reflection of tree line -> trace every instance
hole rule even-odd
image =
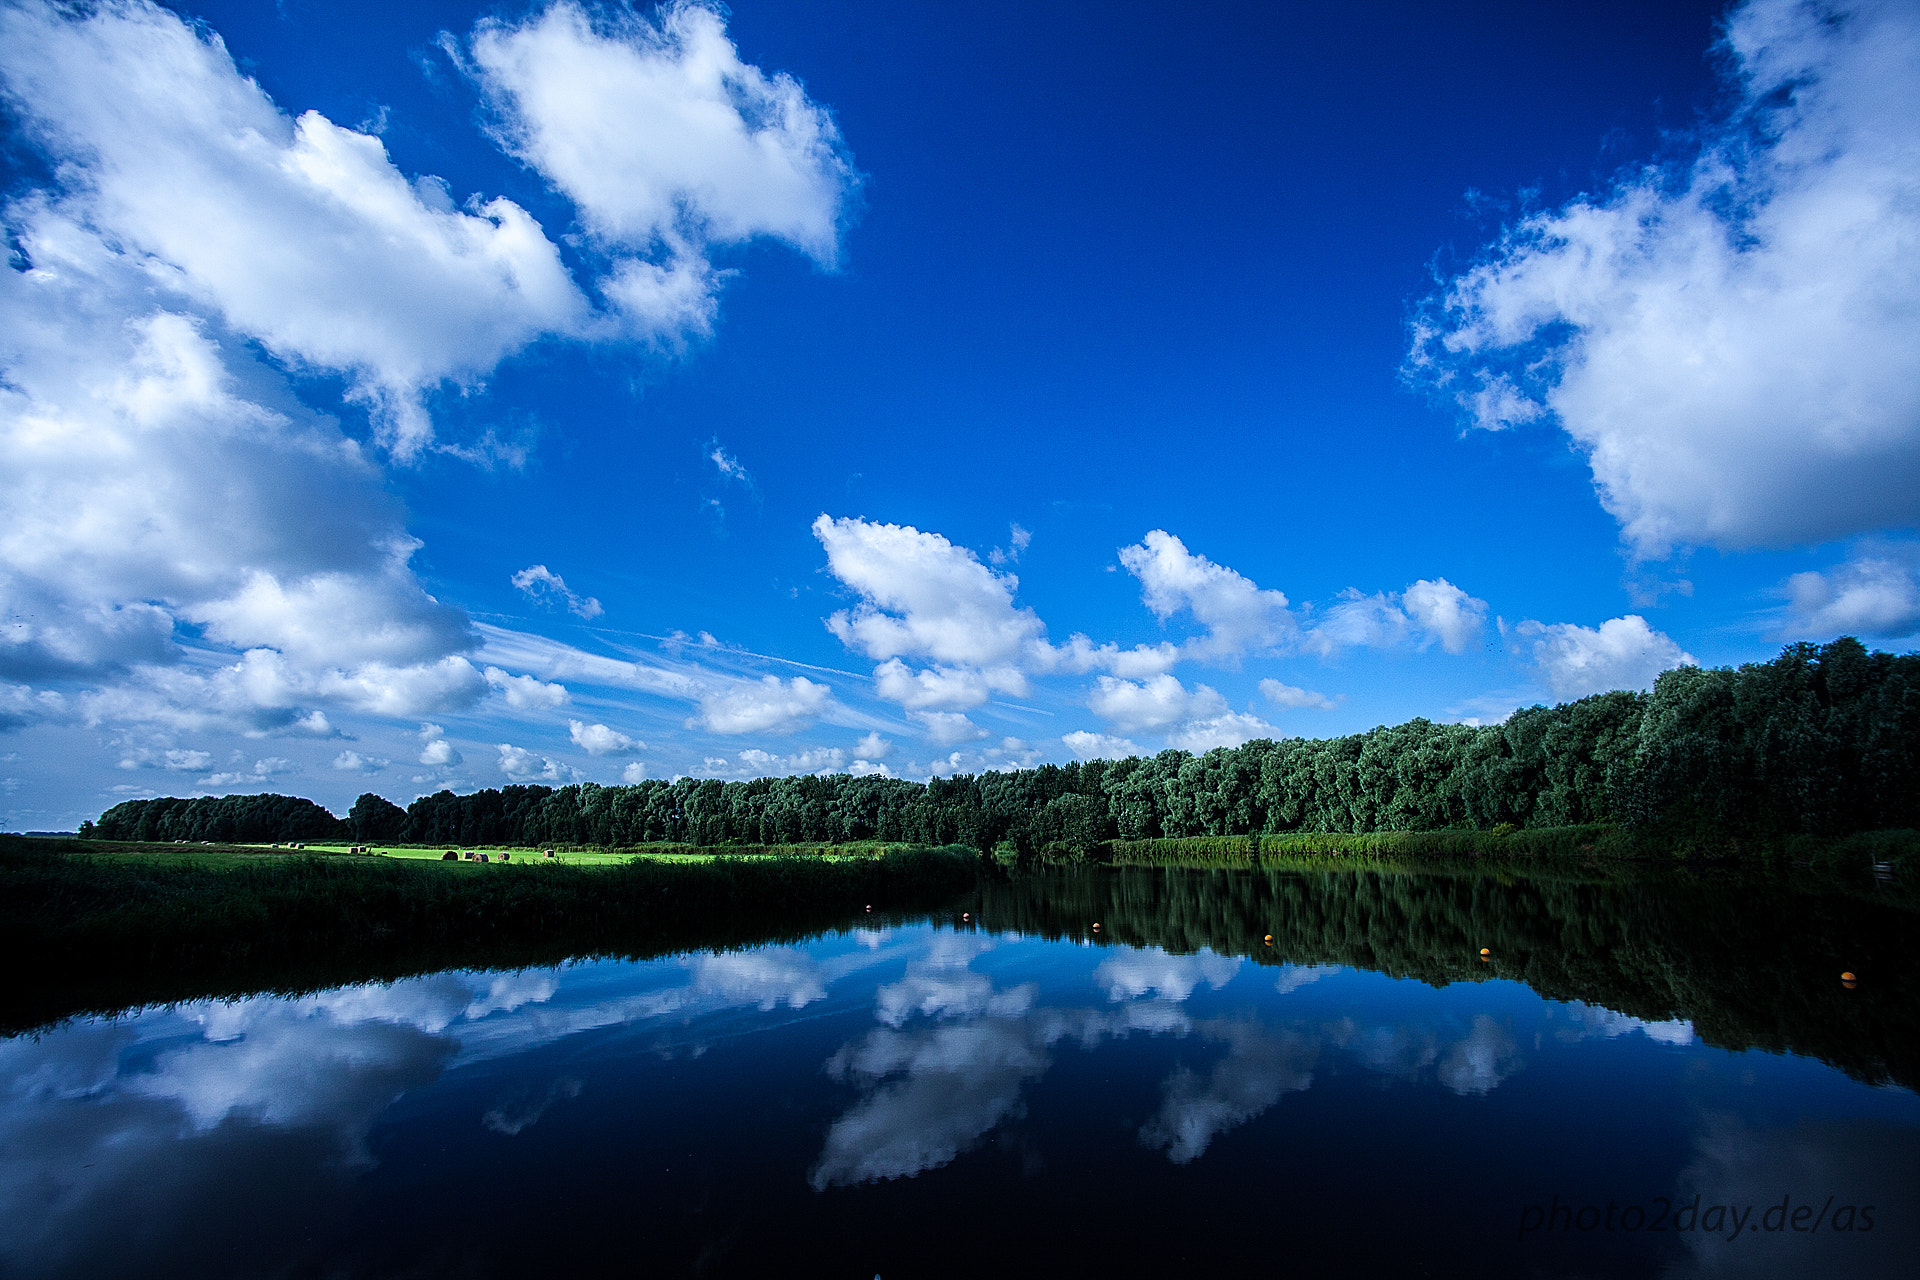
[[[1688,1018],[1701,1038],[1722,1048],[1785,1051],[1817,1057],[1860,1079],[1920,1086],[1920,940],[1913,911],[1860,898],[1761,881],[1717,882],[1675,877],[1611,884],[1485,875],[1439,876],[1374,872],[1088,868],[1021,875],[983,882],[979,895],[981,928],[1194,952],[1202,948],[1272,964],[1343,965],[1436,984],[1496,977],[1520,980],[1548,999],[1584,1001],[1649,1021]],[[1842,986],[1843,970],[1861,975],[1856,990]]]
[[[1156,756],[913,781],[875,776],[649,780],[629,786],[508,787],[460,796],[444,790],[401,808],[369,792],[343,821],[280,796],[128,801],[102,815],[95,834],[117,840],[336,838],[387,842],[626,847],[662,841],[707,845],[890,841],[1085,854],[1106,841],[1283,833],[1536,829],[1619,822],[1685,845],[1797,833],[1824,835],[1920,826],[1920,654],[1870,653],[1851,638],[1823,646],[1792,645],[1772,662],[1716,669],[1685,667],[1662,674],[1651,693],[1617,692],[1520,712],[1494,726],[1440,725],[1421,719],[1339,738],[1263,740],[1195,755],[1171,749]]]

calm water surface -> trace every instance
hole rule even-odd
[[[514,972],[459,971],[302,997],[192,1003],[0,1041],[0,1275],[465,1275],[758,1273],[901,1277],[962,1273],[1130,1274],[1219,1266],[1324,1275],[1441,1276],[1684,1275],[1913,1276],[1920,1251],[1920,1098],[1896,1082],[1862,1083],[1811,1055],[1714,1047],[1730,1038],[1683,1016],[1640,1018],[1597,1001],[1545,997],[1479,957],[1464,931],[1424,945],[1438,972],[1398,977],[1327,957],[1288,958],[1259,941],[1241,955],[1140,943],[1144,920],[1187,938],[1177,872],[1100,880],[1086,902],[1124,918],[1015,928],[1043,898],[970,900],[968,917],[829,933],[802,944],[637,963],[596,961]],[[1599,994],[1696,980],[1688,974],[1592,973]],[[1623,971],[1674,958],[1600,946]],[[1704,997],[1701,1017],[1733,1017]]]

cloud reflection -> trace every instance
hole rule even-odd
[[[1115,1001],[1138,998],[1150,994],[1172,1001],[1185,1001],[1203,980],[1210,988],[1218,990],[1236,974],[1242,962],[1238,958],[1220,956],[1206,949],[1192,955],[1173,955],[1158,947],[1145,948],[1115,947],[1114,953],[1100,963],[1094,971],[1094,982],[1106,990],[1109,999]]]
[[[1248,1121],[1272,1107],[1284,1093],[1305,1091],[1313,1082],[1312,1069],[1320,1051],[1316,1038],[1293,1031],[1270,1034],[1252,1023],[1211,1023],[1196,1027],[1197,1034],[1226,1043],[1228,1051],[1204,1079],[1182,1066],[1164,1084],[1164,1102],[1158,1114],[1141,1130],[1140,1141],[1150,1148],[1165,1149],[1173,1164],[1186,1164],[1199,1157],[1219,1135]]]

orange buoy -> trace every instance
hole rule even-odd
[[[1850,971],[1846,971],[1841,974],[1841,980],[1845,983],[1852,983],[1856,981],[1856,975]]]
[[[1484,947],[1480,949],[1479,954],[1484,957],[1488,957],[1491,953],[1489,948]]]
[[[1271,933],[1264,935],[1264,941],[1267,945],[1271,945],[1272,939]]]

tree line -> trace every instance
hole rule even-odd
[[[277,796],[128,801],[107,810],[90,834],[116,840],[265,840],[334,838],[403,843],[625,846],[661,841],[713,845],[884,841],[1083,854],[1108,841],[1293,832],[1412,831],[1614,823],[1682,840],[1920,828],[1920,654],[1873,653],[1848,636],[1825,645],[1793,644],[1771,661],[1732,668],[1681,667],[1660,675],[1650,693],[1620,691],[1519,711],[1498,726],[1446,725],[1420,719],[1335,738],[1259,740],[1228,748],[913,781],[877,776],[799,776],[735,782],[690,778],[623,785],[511,786],[463,795],[443,790],[401,807],[368,792],[343,820],[308,802]]]

